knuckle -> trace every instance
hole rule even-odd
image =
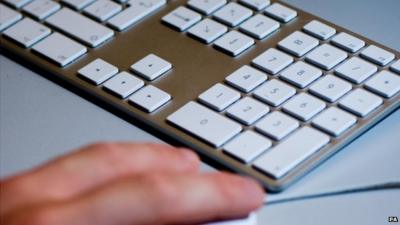
[[[178,199],[178,193],[176,183],[175,183],[170,179],[166,176],[160,175],[152,175],[147,177],[147,183],[151,189],[153,193],[156,198],[163,202],[169,202],[174,201]]]
[[[120,149],[117,144],[109,142],[99,142],[97,143],[90,145],[89,149],[91,149],[96,154],[100,155],[104,155],[108,157],[115,157],[119,155],[120,153]]]

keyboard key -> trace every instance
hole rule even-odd
[[[113,76],[118,73],[118,68],[101,59],[96,59],[84,67],[79,70],[78,73],[79,75],[92,83],[98,85],[109,79]]]
[[[222,111],[223,110],[236,101],[240,98],[240,93],[234,90],[233,89],[219,83],[217,83],[199,96],[199,100],[203,103],[212,108],[218,111]]]
[[[322,75],[322,71],[302,61],[298,61],[290,66],[280,73],[280,78],[285,80],[295,85],[300,88],[304,88]]]
[[[153,112],[171,100],[171,96],[167,93],[165,91],[161,90],[158,88],[151,85],[148,85],[133,94],[129,97],[129,102],[140,107],[141,108],[150,113]]]
[[[145,57],[132,65],[131,66],[132,71],[133,71],[139,75],[150,81],[154,80],[160,76],[164,74],[172,68],[172,64],[165,60],[153,54],[150,54]]]
[[[328,39],[336,33],[336,30],[333,28],[321,22],[316,20],[312,20],[312,21],[306,24],[303,28],[304,31],[322,40],[326,40]]]
[[[359,84],[376,72],[378,69],[376,66],[357,57],[352,57],[352,58],[348,60],[339,66],[335,69],[335,73],[346,79],[351,81],[354,83]]]
[[[400,76],[398,76],[390,72],[386,71],[381,71],[365,83],[365,86],[369,89],[384,97],[389,98],[393,96],[400,91]]]
[[[347,58],[347,53],[328,44],[323,44],[312,51],[308,54],[306,56],[306,60],[322,68],[322,69],[329,70]]]
[[[109,0],[97,0],[97,1],[85,8],[84,11],[86,14],[102,22],[110,18],[122,10],[122,6],[119,4]]]
[[[277,179],[288,173],[303,161],[305,160],[324,146],[329,143],[330,139],[329,136],[312,128],[306,126],[300,129],[281,143],[268,151],[255,160],[254,165],[256,168],[264,172]]]
[[[252,10],[249,9],[234,2],[231,2],[214,13],[214,17],[218,20],[228,25],[229,26],[233,27],[238,25],[248,18],[253,14]]]
[[[267,80],[267,75],[249,66],[245,65],[240,68],[234,72],[225,79],[227,83],[242,91],[247,93],[249,92],[262,83],[266,80]]]
[[[110,26],[119,31],[125,30],[125,29],[134,24],[145,17],[154,12],[166,4],[168,2],[165,0],[130,0],[128,3],[129,6],[119,13],[111,18],[108,22]]]
[[[259,155],[268,149],[272,144],[272,142],[266,138],[250,130],[247,130],[240,134],[232,140],[227,143],[223,148],[223,151],[245,163],[248,163],[254,159]]]
[[[339,106],[349,111],[358,116],[363,117],[365,116],[375,109],[383,103],[383,100],[379,97],[365,90],[361,89],[356,89],[344,97],[339,101]]]
[[[209,15],[215,11],[216,10],[220,8],[228,2],[225,0],[211,0],[213,1],[205,0],[189,0],[187,4],[192,8],[198,11],[203,14],[208,15]]]
[[[259,11],[264,9],[270,4],[270,0],[240,0],[239,2],[255,10]]]
[[[259,99],[275,107],[281,104],[287,100],[291,97],[296,94],[296,89],[282,82],[275,79],[268,81],[259,87],[254,91],[254,96]]]
[[[51,30],[45,26],[29,18],[24,18],[24,19],[18,22],[18,23],[4,31],[4,35],[20,44],[26,48],[30,47],[31,46],[51,33]]]
[[[129,73],[123,71],[123,72],[120,73],[116,75],[104,83],[104,88],[108,91],[112,93],[121,98],[125,98],[142,87],[144,86],[144,82],[140,79],[136,77]]]
[[[88,5],[94,2],[96,0],[61,0],[63,3],[77,10],[81,10],[82,9]]]
[[[266,51],[254,59],[253,58],[252,64],[258,68],[271,74],[276,74],[294,61],[293,57],[290,56],[280,51],[273,48],[271,48]]]
[[[262,39],[269,35],[278,29],[279,29],[280,25],[277,21],[274,20],[260,14],[257,14],[251,18],[240,25],[240,30],[258,39]]]
[[[250,125],[252,124],[263,116],[269,112],[269,107],[258,101],[250,97],[245,97],[235,103],[226,110],[227,115],[233,118],[246,125]]]
[[[326,106],[325,102],[322,101],[308,94],[304,93],[300,93],[283,105],[283,110],[300,119],[304,121],[308,121],[310,119],[325,108]]]
[[[228,29],[226,26],[207,18],[206,18],[192,27],[188,30],[188,34],[205,43],[208,44],[212,42],[219,37],[228,31]]]
[[[319,42],[317,39],[298,31],[295,31],[295,32],[288,36],[278,43],[279,48],[280,48],[298,57],[302,56],[317,46],[318,46]]]
[[[0,4],[0,12],[1,10],[0,17],[0,31],[1,31],[10,26],[21,19],[22,17],[22,15],[18,12],[2,4]]]
[[[23,11],[27,13],[37,19],[41,20],[45,18],[59,10],[61,7],[59,3],[49,0],[34,0],[34,1],[23,7]]]
[[[356,117],[351,114],[344,111],[335,107],[330,107],[318,115],[316,117],[312,122],[313,125],[318,128],[334,136],[338,136],[340,135],[346,130],[356,123],[357,119]]]
[[[278,3],[274,3],[265,10],[265,12],[267,15],[272,17],[282,22],[286,23],[290,21],[296,17],[297,16],[297,12],[294,10],[282,5]]]
[[[167,117],[167,121],[192,134],[198,137],[216,147],[219,147],[241,131],[242,127],[237,123],[207,108],[195,102],[191,101],[169,116]]]
[[[31,1],[33,0],[5,0],[3,1],[9,4],[15,8],[19,8],[25,5]]]
[[[314,94],[332,103],[339,99],[341,97],[352,89],[352,85],[349,83],[335,76],[328,74],[314,83],[314,84],[310,86],[309,91]]]
[[[32,50],[46,57],[63,67],[70,63],[87,52],[87,48],[80,44],[56,32],[50,35],[33,46]]]
[[[61,30],[83,42],[91,47],[96,47],[107,40],[111,38],[114,34],[112,30],[106,27],[101,24],[97,23],[82,15],[78,13],[67,8],[62,9],[46,19],[46,22],[55,27]],[[76,25],[79,24],[79,26]]]
[[[201,20],[201,15],[198,13],[186,8],[181,6],[182,7],[179,7],[162,18],[162,21],[167,24],[175,28],[180,31],[183,31],[194,25],[196,23]]]
[[[390,66],[390,69],[395,72],[400,74],[400,60],[398,60]]]
[[[299,127],[300,123],[295,119],[283,113],[278,111],[275,111],[261,119],[255,126],[256,130],[278,141],[282,139]]]
[[[232,56],[236,56],[240,54],[250,47],[255,44],[255,41],[251,38],[237,31],[233,30],[232,30],[218,39],[214,42],[214,46],[219,49],[227,53]]]
[[[339,33],[339,34],[332,38],[331,42],[335,45],[349,52],[354,53],[361,49],[361,48],[365,46],[365,42],[364,41],[346,33],[344,32]]]
[[[361,56],[366,59],[372,62],[378,64],[376,65],[384,66],[391,62],[393,59],[394,61],[395,56],[394,54],[390,52],[378,47],[374,45],[370,45],[360,53]]]

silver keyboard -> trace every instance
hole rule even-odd
[[[220,80],[168,113],[160,123],[166,123],[174,132],[195,137],[241,165],[247,170],[251,168],[272,179],[279,180],[296,170],[300,165],[327,145],[335,145],[337,140],[343,138],[372,120],[370,116],[380,110],[384,111],[388,105],[398,107],[400,87],[400,59],[393,53],[358,37],[314,19],[309,21],[239,67],[233,69]],[[136,25],[169,4],[166,0],[115,0],[64,0],[60,1],[42,0],[5,0],[0,6],[0,31],[3,37],[62,68],[67,68],[122,35]],[[298,11],[280,3],[272,3],[267,0],[243,0],[237,1],[215,0],[188,0],[186,4],[177,6],[159,17],[160,26],[173,28],[180,38],[191,38],[205,46],[227,54],[233,60],[245,56],[264,41],[278,33],[298,18]],[[144,112],[145,120],[151,121],[151,116],[162,112],[185,94],[161,88],[158,83],[171,76],[179,68],[167,57],[152,52],[131,63],[129,67],[116,66],[101,57],[97,57],[79,68],[74,72],[78,80],[86,81],[84,88],[93,88],[105,95],[111,95],[125,107]]]

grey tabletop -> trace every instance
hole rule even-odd
[[[400,133],[400,111],[398,110],[303,179],[282,193],[268,196],[270,204],[263,207],[258,213],[258,224],[387,224],[387,216],[400,216],[400,206],[398,202],[400,195],[400,189],[359,192],[365,188],[370,189],[400,182],[400,165],[397,161],[400,157],[398,134]],[[32,167],[52,158],[68,152],[72,149],[91,142],[102,140],[118,140],[162,142],[157,138],[53,83],[1,55],[0,56],[0,176],[4,177]],[[400,0],[383,0],[379,1],[365,0],[285,0],[287,2],[383,44],[400,51],[400,12]],[[208,166],[203,164],[203,170],[213,170]]]

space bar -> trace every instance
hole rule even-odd
[[[174,113],[167,117],[167,121],[192,134],[202,139],[216,147],[218,147],[222,145],[234,136],[239,133],[242,129],[241,125],[203,106],[198,103],[192,101],[188,103],[182,107]]]
[[[113,30],[102,25],[78,13],[67,8],[62,9],[46,19],[47,23],[72,36],[87,45],[91,47],[95,47],[112,37],[114,34]]]

